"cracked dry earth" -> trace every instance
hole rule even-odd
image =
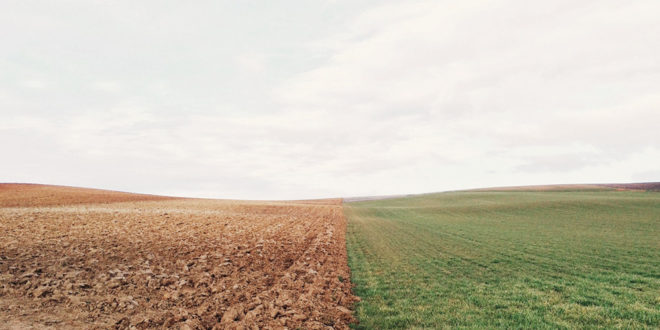
[[[356,299],[351,293],[344,238],[346,224],[340,200],[305,202],[255,202],[195,199],[168,199],[163,197],[50,186],[3,184],[0,190],[0,328],[115,328],[119,329],[164,328],[187,329],[318,328],[346,328],[353,320],[350,308]]]

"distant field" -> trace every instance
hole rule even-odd
[[[558,328],[591,327],[660,328],[660,193],[633,191],[583,190],[579,191],[506,191],[442,193],[407,198],[349,203],[344,205],[348,220],[347,244],[354,291],[362,300],[357,306],[358,328],[422,328],[455,327]]]

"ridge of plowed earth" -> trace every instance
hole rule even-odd
[[[356,298],[352,295],[345,243],[346,224],[340,200],[301,202],[250,202],[192,199],[167,200],[75,205],[0,207],[0,328],[147,328],[158,327],[187,329],[280,328],[346,328],[353,320],[350,308]],[[48,204],[61,204],[54,195]]]
[[[99,203],[98,204],[136,201],[159,200],[165,200],[176,199],[171,197],[141,194],[95,189],[48,185],[32,184],[6,183],[0,183],[0,207],[19,207],[48,206],[82,204]]]

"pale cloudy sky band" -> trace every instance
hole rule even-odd
[[[0,7],[0,145],[5,156],[0,164],[0,181],[37,182],[107,188],[150,193],[229,198],[274,199],[409,193],[489,186],[556,183],[660,181],[660,22],[660,1],[517,1],[354,1],[246,2],[2,1]]]

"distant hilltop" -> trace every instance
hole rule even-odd
[[[569,191],[582,190],[609,190],[613,189],[618,190],[643,191],[660,191],[660,182],[648,182],[644,183],[620,183],[598,184],[565,184],[543,185],[517,186],[483,188],[466,190],[467,191],[558,191],[565,190]]]

